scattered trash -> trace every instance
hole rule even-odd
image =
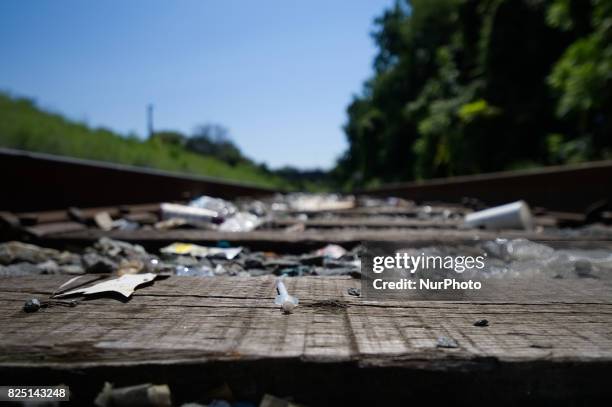
[[[105,231],[107,231],[112,230],[114,226],[113,224],[113,220],[110,215],[106,212],[99,212],[94,215],[94,220],[97,226],[101,229]]]
[[[84,269],[81,265],[77,264],[71,264],[67,265],[64,265],[60,266],[60,272],[64,274],[81,274],[86,273]]]
[[[219,217],[219,214],[215,211],[207,209],[184,205],[168,203],[162,203],[160,207],[163,219],[179,218],[187,220],[202,221],[211,222]]]
[[[182,218],[168,218],[170,219],[159,221],[154,224],[154,228],[160,230],[166,230],[178,228],[180,227],[188,224],[187,220],[186,220]]]
[[[105,278],[104,276],[100,277],[91,278],[91,276],[88,277],[85,282],[81,282],[77,285],[76,282],[87,276],[81,275],[70,279],[61,285],[51,294],[50,299],[57,295],[81,286],[86,285]]]
[[[116,292],[129,299],[136,287],[154,280],[158,275],[151,273],[145,273],[143,274],[127,274],[115,279],[107,280],[86,288],[81,288],[58,294],[54,296],[58,298],[76,294],[88,295],[106,292]]]
[[[40,301],[36,298],[34,298],[26,301],[23,307],[23,310],[27,313],[32,313],[37,311],[40,309],[41,305]]]
[[[597,279],[602,277],[612,270],[612,254],[609,249],[556,249],[548,245],[524,239],[497,239],[492,241],[483,242],[481,246],[488,255],[488,260],[482,272],[491,275],[499,275],[510,274],[516,276],[547,275],[556,278],[590,278]]]
[[[208,210],[217,214],[215,215],[222,218],[227,218],[237,212],[236,206],[232,203],[228,201],[224,200],[220,198],[216,198],[208,196],[201,196],[189,202],[189,206],[192,207]]]
[[[117,269],[117,274],[120,276],[128,274],[136,274],[143,270],[145,264],[141,261],[136,259],[131,259],[129,260],[125,259],[120,262],[118,270]]]
[[[483,247],[488,253],[506,261],[519,261],[543,259],[549,257],[554,254],[554,249],[548,246],[525,239],[513,239],[511,240],[499,238],[498,239],[484,243]]]
[[[176,266],[175,272],[177,276],[188,277],[212,277],[216,274],[210,267],[204,265],[200,266]]]
[[[223,222],[219,227],[219,231],[228,232],[247,232],[251,231],[255,229],[261,225],[262,221],[259,217],[253,214],[246,212],[238,212]]]
[[[357,296],[357,297],[361,296],[361,290],[360,288],[356,288],[352,287],[348,289],[348,294],[353,296]]]
[[[34,298],[26,301],[23,307],[23,309],[26,313],[30,313],[37,312],[40,308],[44,308],[56,305],[74,307],[78,305],[78,301],[74,300],[65,301],[61,300],[48,300],[41,302],[36,298]]]
[[[78,276],[73,278],[72,278],[67,281],[58,287],[58,288],[54,293],[54,294],[58,293],[64,288],[68,286],[78,280],[82,278],[84,276]]]
[[[127,219],[118,219],[112,222],[112,228],[114,228],[120,230],[136,230],[140,227],[139,223],[126,220]]]
[[[445,336],[441,336],[437,338],[437,342],[436,346],[440,348],[458,348],[459,346],[457,341],[451,338]]]
[[[41,274],[57,274],[60,270],[60,268],[58,264],[53,260],[48,260],[44,262],[37,264],[36,267],[40,270]]]
[[[354,197],[349,196],[345,197],[334,194],[298,194],[288,194],[286,198],[291,209],[295,211],[314,212],[329,211],[350,209],[354,207],[356,203]]]
[[[520,229],[529,230],[533,229],[533,217],[527,203],[523,201],[514,202],[465,215],[465,225],[471,227],[483,227],[489,229]]]
[[[330,244],[318,250],[314,254],[321,256],[325,256],[333,259],[337,259],[341,257],[347,253],[347,251],[341,246],[334,244]]]
[[[163,253],[182,255],[189,255],[199,257],[217,256],[221,255],[225,258],[229,260],[233,259],[242,251],[242,247],[230,248],[208,247],[185,243],[174,243],[159,250]]]
[[[282,280],[283,279],[278,279],[276,285],[277,295],[275,299],[275,304],[281,306],[281,310],[286,314],[289,314],[293,312],[294,308],[298,305],[299,301],[296,297],[293,297],[289,295],[285,285]]]
[[[102,390],[95,399],[94,404],[99,407],[121,407],[125,406],[170,407],[172,404],[170,390],[168,385],[162,385],[144,384],[133,386],[118,388],[113,388],[112,384],[106,382]]]
[[[94,248],[102,254],[113,258],[117,258],[122,256],[132,258],[145,257],[149,256],[148,254],[142,246],[122,241],[110,239],[106,237],[102,237],[94,244]]]
[[[129,219],[127,210],[97,213],[93,220],[101,230],[140,228],[143,233],[121,234],[136,239],[149,231],[154,239],[164,234],[156,231],[182,227],[220,230],[226,232],[250,231],[263,225],[271,236],[276,232],[274,244],[260,241],[250,247],[229,247],[238,240],[252,241],[256,239],[209,233],[174,233],[198,239],[204,245],[176,242],[157,251],[158,245],[150,242],[149,252],[135,244],[104,238],[87,248],[75,246],[76,254],[16,242],[0,243],[0,275],[24,274],[103,273],[103,276],[87,274],[75,278],[65,277],[66,282],[60,286],[54,300],[21,298],[14,306],[16,310],[40,314],[24,315],[31,322],[40,317],[64,318],[61,312],[54,313],[39,309],[54,305],[75,306],[77,301],[59,300],[70,295],[116,292],[127,298],[139,287],[161,275],[189,276],[193,279],[238,276],[267,276],[253,281],[238,280],[236,290],[268,283],[271,275],[284,276],[275,280],[276,296],[274,302],[285,314],[294,313],[299,300],[288,293],[284,277],[301,276],[360,276],[359,249],[346,236],[327,229],[315,238],[321,246],[311,247],[313,240],[305,240],[322,228],[343,228],[347,224],[363,228],[356,220],[374,214],[386,220],[424,218],[429,224],[446,219],[459,219],[466,212],[445,208],[438,204],[418,205],[398,200],[371,199],[352,210],[355,200],[322,196],[317,198],[283,196],[274,202],[265,201],[232,203],[211,197],[201,197],[186,205],[166,204],[162,207],[163,221],[159,211],[152,208],[145,226],[135,217]],[[596,252],[590,244],[578,245],[589,250],[560,250],[557,243],[540,243],[524,239],[500,239],[493,241],[481,236],[491,236],[475,231],[470,235],[482,237],[467,244],[475,252],[488,255],[483,273],[494,274],[493,270],[508,273],[542,273],[545,278],[550,271],[567,278],[603,278],[602,268],[612,265],[612,255]],[[340,318],[361,299],[362,293],[358,282],[344,279],[334,279],[342,282],[345,292],[339,292],[337,297],[302,298],[296,316],[278,316],[283,318],[328,316],[335,313]],[[168,386],[145,385],[114,389],[109,384],[96,401],[96,405],[168,405],[170,398]],[[466,225],[491,228],[510,227],[531,228],[522,215],[526,204],[521,202],[512,204],[510,209],[494,208],[466,216]],[[423,239],[433,236],[435,242],[412,247],[417,255],[454,255],[442,240],[437,241],[435,232],[428,230]],[[441,348],[438,353],[453,352],[444,349],[462,348],[454,338],[434,335],[431,345]],[[219,407],[238,404],[231,398],[205,395],[195,400]],[[260,404],[265,407],[290,406],[291,402],[266,394]],[[298,235],[306,230],[305,219],[310,219],[308,234],[294,246],[296,236],[283,235],[284,231]],[[165,387],[161,403],[150,396],[155,387]],[[476,327],[489,327],[488,319],[468,320]],[[203,282],[202,287],[208,289],[228,281]],[[175,326],[188,332],[196,328],[188,322]],[[260,390],[242,389],[237,394],[259,394]],[[449,242],[456,243],[452,233],[444,226],[440,233],[449,232]],[[82,210],[76,216],[87,214],[86,223],[92,224],[90,213]],[[321,284],[324,278],[313,278],[314,286]],[[134,307],[128,305],[123,311],[131,313]],[[269,219],[287,221],[275,225]],[[219,336],[214,332],[209,334],[212,341]],[[346,247],[326,243],[340,242]],[[284,230],[278,226],[293,224]],[[332,215],[323,210],[338,211]],[[202,383],[203,389],[212,383]],[[315,226],[320,219],[323,226]]]

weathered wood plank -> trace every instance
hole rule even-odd
[[[25,228],[26,232],[36,237],[43,237],[49,235],[66,232],[79,231],[84,231],[87,227],[81,223],[70,221],[62,222],[45,223],[37,224],[33,226]]]
[[[420,214],[424,213],[424,207],[415,205],[413,206],[384,206],[358,207],[347,209],[322,211],[305,211],[289,210],[284,212],[291,215],[302,214],[307,214],[314,217],[320,215],[332,214],[335,216],[351,216],[378,215],[414,217]],[[457,205],[429,205],[428,212],[430,214],[436,215],[444,213],[444,211],[451,211],[452,213],[463,214],[472,212],[472,209]]]
[[[83,208],[78,209],[85,219],[92,220],[95,214],[101,212],[105,212],[114,217],[118,216],[124,213],[159,212],[160,208],[160,203],[152,203],[150,204],[141,204],[125,205],[101,207]],[[17,218],[31,224],[69,221],[71,218],[67,210],[57,210],[53,211],[23,212],[14,214]]]
[[[34,364],[39,365],[57,364],[73,366],[110,363],[130,364],[156,361],[257,359],[262,358],[300,358],[320,361],[341,360],[382,365],[409,365],[416,360],[423,368],[442,365],[449,355],[466,362],[480,358],[494,358],[500,361],[563,360],[612,360],[612,301],[609,282],[587,280],[542,282],[533,297],[515,288],[514,295],[501,297],[499,302],[372,302],[349,296],[346,288],[359,285],[359,281],[348,278],[324,278],[310,277],[286,279],[289,290],[300,298],[301,304],[293,315],[282,315],[274,304],[274,279],[270,277],[252,278],[171,278],[137,290],[132,299],[125,303],[107,297],[82,302],[75,308],[56,306],[29,315],[19,309],[25,299],[53,292],[66,278],[34,277],[2,279],[0,354],[0,365]],[[437,349],[435,340],[441,335],[453,337],[461,344],[458,349]],[[538,292],[551,290],[562,292],[558,303],[540,303],[536,302]],[[492,325],[487,328],[473,327],[473,321],[479,318],[488,318]],[[324,302],[337,299],[342,306]]]
[[[353,246],[365,241],[404,241],[440,244],[464,241],[492,240],[498,238],[524,238],[532,240],[576,241],[575,235],[560,233],[517,231],[502,231],[498,232],[477,230],[401,229],[344,229],[306,230],[302,232],[294,232],[280,233],[276,230],[258,230],[251,232],[225,232],[198,230],[169,230],[165,231],[149,230],[122,231],[116,230],[107,232],[95,229],[46,235],[40,243],[44,245],[54,245],[62,247],[67,244],[89,244],[104,236],[120,240],[139,243],[151,248],[155,248],[178,241],[190,242],[202,244],[215,244],[220,241],[226,241],[234,245],[243,245],[255,250],[274,250],[292,252],[300,252],[320,247],[332,243],[347,246]],[[609,235],[580,236],[581,242],[596,241],[612,237],[612,228]]]
[[[270,277],[246,278],[168,278],[137,290],[128,302],[105,297],[84,301],[74,308],[55,306],[29,315],[20,310],[25,299],[35,296],[42,300],[64,282],[67,277],[41,276],[0,279],[0,379],[21,384],[65,383],[70,386],[76,404],[89,405],[106,379],[123,386],[145,382],[169,383],[176,403],[196,400],[208,388],[227,381],[238,399],[258,401],[264,393],[287,395],[311,405],[399,405],[405,399],[434,403],[515,405],[519,403],[601,403],[612,395],[605,383],[612,368],[612,300],[609,280],[549,280],[534,291],[558,290],[560,301],[547,303],[530,299],[515,287],[495,302],[373,302],[347,295],[347,287],[359,287],[358,279],[309,277],[285,279],[290,292],[300,298],[300,305],[292,315],[282,315],[274,304],[274,279]],[[436,338],[442,334],[458,340],[459,349],[436,348]],[[488,318],[490,327],[474,327],[474,320]]]
[[[268,222],[269,225],[281,227],[285,227],[297,224],[303,224],[308,228],[441,228],[454,229],[462,223],[456,220],[431,220],[392,218],[368,217],[361,217],[359,218],[325,218],[302,220],[296,218],[288,219],[278,219]]]

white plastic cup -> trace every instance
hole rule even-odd
[[[533,230],[533,218],[529,206],[523,200],[503,205],[472,213],[465,216],[464,224],[469,227],[483,227],[487,229],[518,229]]]

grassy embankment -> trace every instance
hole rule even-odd
[[[239,163],[233,166],[213,157],[199,155],[188,151],[181,147],[162,143],[156,140],[152,141],[141,140],[133,136],[123,136],[109,130],[100,128],[94,129],[85,124],[67,119],[60,115],[42,111],[32,100],[15,98],[0,92],[0,146],[4,147],[100,161],[104,161],[206,176],[244,182],[262,186],[288,188],[288,182],[280,177],[265,172],[256,166],[246,163]]]

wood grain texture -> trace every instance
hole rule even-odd
[[[357,218],[323,218],[308,220],[301,220],[296,218],[272,220],[266,224],[278,227],[284,227],[302,223],[306,228],[414,228],[442,228],[453,229],[459,226],[461,222],[454,220],[429,220],[382,217],[361,217]]]
[[[407,401],[427,405],[606,405],[612,397],[608,374],[612,371],[612,299],[609,280],[551,280],[531,289],[533,293],[557,290],[559,301],[547,302],[521,296],[521,289],[501,287],[497,302],[373,302],[347,295],[348,287],[359,287],[360,281],[347,278],[302,277],[285,279],[290,293],[300,298],[300,305],[292,315],[283,315],[274,304],[274,278],[206,278],[172,277],[138,289],[130,300],[124,302],[103,296],[82,302],[75,308],[56,306],[28,315],[20,309],[26,299],[33,297],[44,299],[68,278],[58,275],[0,279],[0,382],[36,385],[65,383],[73,393],[72,405],[90,405],[106,380],[121,386],[150,382],[169,384],[176,404],[198,400],[217,386],[227,383],[237,399],[258,403],[265,393],[291,397],[304,404],[314,406],[405,405]],[[442,335],[454,338],[460,346],[454,349],[436,348],[436,339]],[[474,327],[473,322],[484,317],[490,321],[490,327]]]
[[[595,280],[551,281],[541,286],[542,291],[559,290],[558,302],[540,302],[507,293],[496,302],[381,302],[365,301],[347,294],[348,287],[359,287],[359,281],[348,278],[307,277],[286,279],[289,292],[300,297],[300,305],[294,314],[284,316],[274,304],[274,279],[270,277],[244,278],[203,278],[173,277],[139,289],[128,302],[102,297],[81,302],[76,308],[54,306],[29,315],[20,310],[25,299],[35,296],[42,299],[56,289],[66,277],[6,278],[1,280],[0,349],[0,365],[67,365],[75,367],[100,364],[132,364],[161,361],[167,362],[225,360],[254,360],[262,358],[293,358],[316,361],[351,361],[382,366],[416,366],[425,369],[452,368],[458,362],[471,363],[478,360],[515,361],[612,361],[612,301],[609,283]],[[456,339],[460,346],[455,349],[436,348],[436,340],[440,335]],[[484,328],[473,326],[473,321],[486,317],[492,325]]]
[[[334,229],[314,229],[301,232],[280,232],[276,230],[258,230],[250,232],[227,232],[196,230],[169,230],[165,231],[147,230],[122,231],[116,230],[106,232],[96,229],[51,234],[42,237],[37,241],[40,245],[64,248],[68,245],[90,245],[101,237],[106,236],[114,239],[138,243],[148,248],[155,249],[176,242],[188,242],[214,246],[220,241],[225,241],[233,245],[247,246],[253,250],[273,251],[299,253],[320,248],[330,243],[351,247],[366,241],[406,242],[432,244],[454,244],[461,242],[488,240],[499,238],[525,238],[531,240],[570,241],[577,245],[595,241],[600,242],[605,239],[612,242],[612,229],[606,229],[598,234],[577,236],[566,233],[558,233],[515,231],[496,231],[445,229],[401,229],[397,228],[377,229],[338,228]]]

